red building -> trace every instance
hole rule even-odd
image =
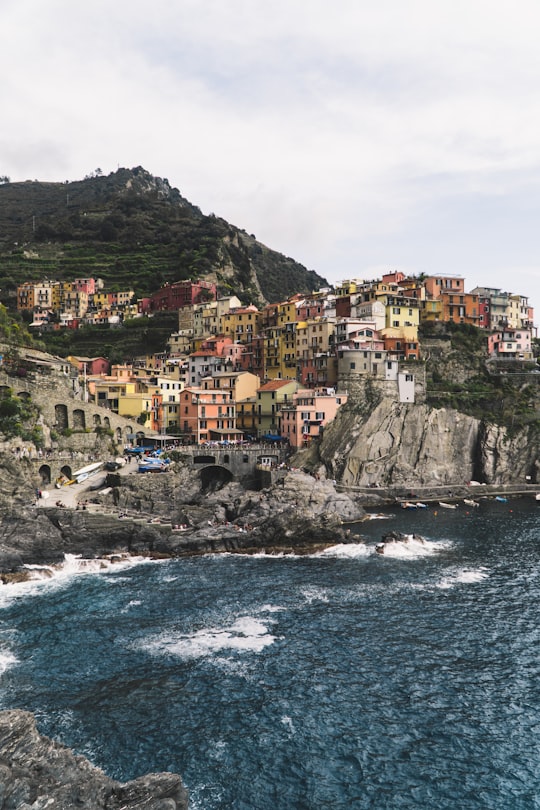
[[[144,314],[151,312],[164,311],[174,311],[206,301],[216,300],[217,292],[215,283],[203,281],[196,281],[186,280],[166,285],[149,297],[141,299],[139,303],[139,311]]]

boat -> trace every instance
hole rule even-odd
[[[479,503],[477,501],[470,499],[464,499],[464,503],[469,506],[474,507],[479,507]]]
[[[417,508],[417,504],[412,502],[402,502],[401,504],[401,508],[406,509],[415,509]]]
[[[425,504],[421,502],[416,502],[416,507],[422,509],[428,509],[427,504]]]
[[[170,463],[169,459],[163,460],[156,457],[147,457],[138,463],[138,470],[140,473],[153,472],[163,472],[167,471]]]
[[[499,502],[504,503],[508,502],[508,498],[501,496],[497,496],[496,495],[495,500]]]
[[[537,493],[535,497],[536,502],[537,501],[540,501],[540,493]]]
[[[457,508],[457,504],[452,504],[445,502],[439,502],[439,506],[443,508],[450,509],[455,509]]]

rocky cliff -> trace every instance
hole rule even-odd
[[[380,486],[433,486],[443,484],[458,484],[473,480],[489,484],[506,485],[524,483],[528,475],[533,483],[539,480],[538,458],[540,447],[540,436],[534,424],[515,432],[502,426],[489,423],[450,409],[438,409],[425,405],[402,404],[385,398],[368,414],[360,414],[353,404],[342,408],[334,421],[326,430],[320,449],[320,458],[332,476],[344,485],[361,487]]]
[[[76,756],[67,748],[39,734],[32,715],[22,711],[0,711],[0,810],[14,810],[18,808],[58,808],[62,810],[166,810],[188,810],[188,797],[180,777],[172,773],[151,774],[124,784],[112,780],[82,757]]]
[[[88,491],[89,505],[85,510],[49,507],[37,508],[20,501],[14,502],[0,514],[0,578],[7,582],[24,575],[24,566],[30,564],[49,565],[60,564],[66,554],[77,554],[85,558],[108,557],[120,554],[185,556],[191,554],[225,551],[283,550],[300,551],[345,541],[348,537],[342,522],[363,519],[363,509],[346,494],[337,492],[331,482],[317,479],[298,470],[286,472],[272,485],[259,492],[244,489],[240,484],[231,483],[214,492],[202,491],[199,478],[179,464],[177,469],[164,475],[110,475],[107,480],[109,492],[104,498]]]

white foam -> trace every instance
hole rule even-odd
[[[315,557],[323,557],[340,558],[353,559],[367,556],[371,553],[369,547],[364,543],[343,543],[327,548],[313,555]]]
[[[0,676],[8,669],[18,662],[16,658],[11,652],[6,650],[0,650]]]
[[[286,727],[288,731],[290,736],[294,735],[296,732],[296,730],[293,723],[292,718],[287,715],[283,715],[281,718],[281,723]]]
[[[378,556],[385,557],[403,559],[408,559],[429,556],[438,553],[443,549],[447,548],[448,544],[444,542],[429,541],[422,539],[417,539],[412,535],[407,535],[404,540],[390,541],[384,543],[384,551]]]
[[[330,601],[327,593],[324,589],[316,587],[311,587],[309,588],[302,588],[300,592],[308,604],[315,602],[322,602],[326,603]]]
[[[238,618],[230,627],[218,628],[207,628],[188,634],[183,634],[164,636],[145,642],[142,648],[151,653],[157,655],[170,655],[188,659],[213,656],[228,650],[240,652],[259,652],[276,640],[262,621],[250,616]]]
[[[84,574],[106,574],[128,569],[140,564],[154,562],[148,558],[123,555],[112,555],[108,557],[92,559],[83,558],[78,555],[66,554],[63,561],[55,565],[45,565],[27,564],[23,566],[27,573],[29,578],[23,582],[11,583],[0,585],[0,604],[7,604],[12,599],[45,593],[52,587],[62,587],[74,577]]]
[[[260,606],[259,611],[262,613],[273,613],[282,611],[287,609],[283,606],[274,605],[268,604]]]
[[[453,587],[458,584],[474,584],[485,580],[489,575],[488,569],[483,567],[476,569],[463,569],[455,573],[454,575],[443,578],[436,586],[442,589],[448,589]]]

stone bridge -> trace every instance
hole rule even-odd
[[[246,447],[238,448],[233,445],[229,447],[188,446],[181,448],[180,453],[193,470],[200,474],[201,482],[204,489],[219,486],[234,480],[252,488],[259,488],[267,478],[269,484],[272,472],[277,469],[284,457],[284,451],[277,447]]]

